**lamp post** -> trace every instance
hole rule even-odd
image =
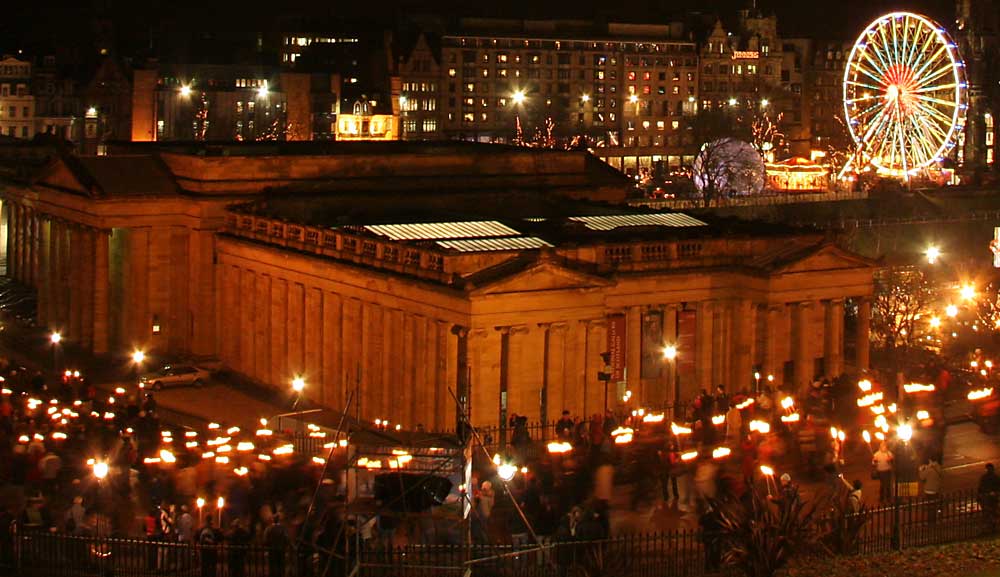
[[[49,340],[52,346],[53,370],[58,372],[58,358],[59,348],[63,337],[59,331],[52,331],[49,336]]]
[[[515,91],[511,94],[511,99],[515,107],[515,132],[514,143],[520,145],[524,143],[521,140],[521,135],[522,131],[520,125],[519,109],[524,103],[526,99],[526,95],[524,91],[519,89]]]
[[[132,361],[136,379],[142,374],[142,366],[144,362],[146,354],[140,349],[135,349],[131,355],[131,361]]]
[[[295,409],[299,403],[301,399],[302,393],[306,385],[305,379],[300,375],[296,375],[291,382],[291,386],[294,393],[296,397],[292,408]]]
[[[677,346],[673,344],[663,347],[663,358],[669,362],[669,368],[673,375],[673,404],[675,408],[679,401],[679,372],[677,364],[677,357],[678,353]]]

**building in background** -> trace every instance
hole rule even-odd
[[[15,138],[28,139],[33,137],[35,133],[35,98],[31,91],[32,80],[31,63],[6,54],[0,61],[0,134]]]
[[[660,161],[679,167],[686,153],[693,159],[687,125],[694,110],[697,85],[697,53],[695,43],[687,38],[680,23],[668,25],[601,24],[577,21],[504,21],[484,19],[463,19],[455,32],[440,37],[440,57],[436,57],[425,37],[418,41],[411,52],[403,56],[399,74],[402,85],[403,138],[441,138],[507,143],[522,141],[568,140],[578,136],[612,166],[635,174],[637,164],[647,168]]]
[[[261,66],[211,65],[165,66],[152,69],[133,70],[132,95],[132,141],[161,140],[264,141],[312,139],[312,75]]]
[[[956,0],[956,39],[959,45],[959,50],[965,63],[969,89],[968,93],[969,103],[964,137],[960,149],[967,174],[978,180],[985,171],[996,171],[998,164],[996,160],[997,116],[1000,112],[1000,13],[992,0]]]

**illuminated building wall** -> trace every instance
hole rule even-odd
[[[35,132],[35,98],[31,93],[31,63],[8,56],[0,59],[0,134],[11,137],[25,139],[33,138]]]

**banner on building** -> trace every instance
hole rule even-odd
[[[608,315],[607,324],[608,328],[607,333],[607,351],[610,355],[611,379],[612,382],[625,381],[626,348],[626,320],[624,314]]]
[[[642,348],[641,367],[641,375],[643,379],[656,379],[661,378],[664,365],[663,350],[663,310],[651,310],[644,314],[641,339]]]

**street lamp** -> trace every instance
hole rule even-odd
[[[52,346],[52,367],[53,371],[58,371],[59,360],[58,360],[60,344],[62,340],[62,334],[58,331],[52,331],[49,336],[49,341]]]
[[[950,304],[946,307],[945,312],[948,317],[956,317],[958,313],[958,309],[956,305]]]
[[[100,481],[106,478],[109,472],[109,468],[108,464],[104,461],[95,461],[92,467],[93,473],[95,477]]]
[[[268,87],[266,79],[261,86],[257,90],[257,97],[262,98],[266,97],[268,94]]]
[[[581,102],[584,103],[588,103],[590,100],[590,95],[588,94],[583,94],[581,97]]]
[[[673,372],[673,397],[674,405],[678,404],[679,396],[679,372],[676,360],[678,355],[678,350],[676,345],[672,344],[664,347],[663,350],[663,358],[670,363],[670,367]]]
[[[519,105],[523,104],[526,98],[525,92],[522,90],[517,90],[512,93],[511,97],[515,105]]]
[[[760,101],[760,103],[762,108],[764,108],[768,107],[769,103],[769,100],[765,98]]]
[[[924,253],[929,264],[935,264],[941,255],[940,249],[936,246],[932,245],[928,246]]]
[[[132,361],[138,365],[144,362],[145,354],[141,349],[137,349],[132,352],[131,357]]]
[[[965,300],[973,300],[976,295],[976,290],[974,285],[967,283],[960,288],[960,296]]]
[[[191,96],[192,92],[191,86],[187,84],[180,86],[179,93],[181,96],[186,98]]]
[[[292,379],[291,384],[292,388],[296,393],[300,393],[304,390],[305,386],[305,379],[301,376],[297,376]]]

